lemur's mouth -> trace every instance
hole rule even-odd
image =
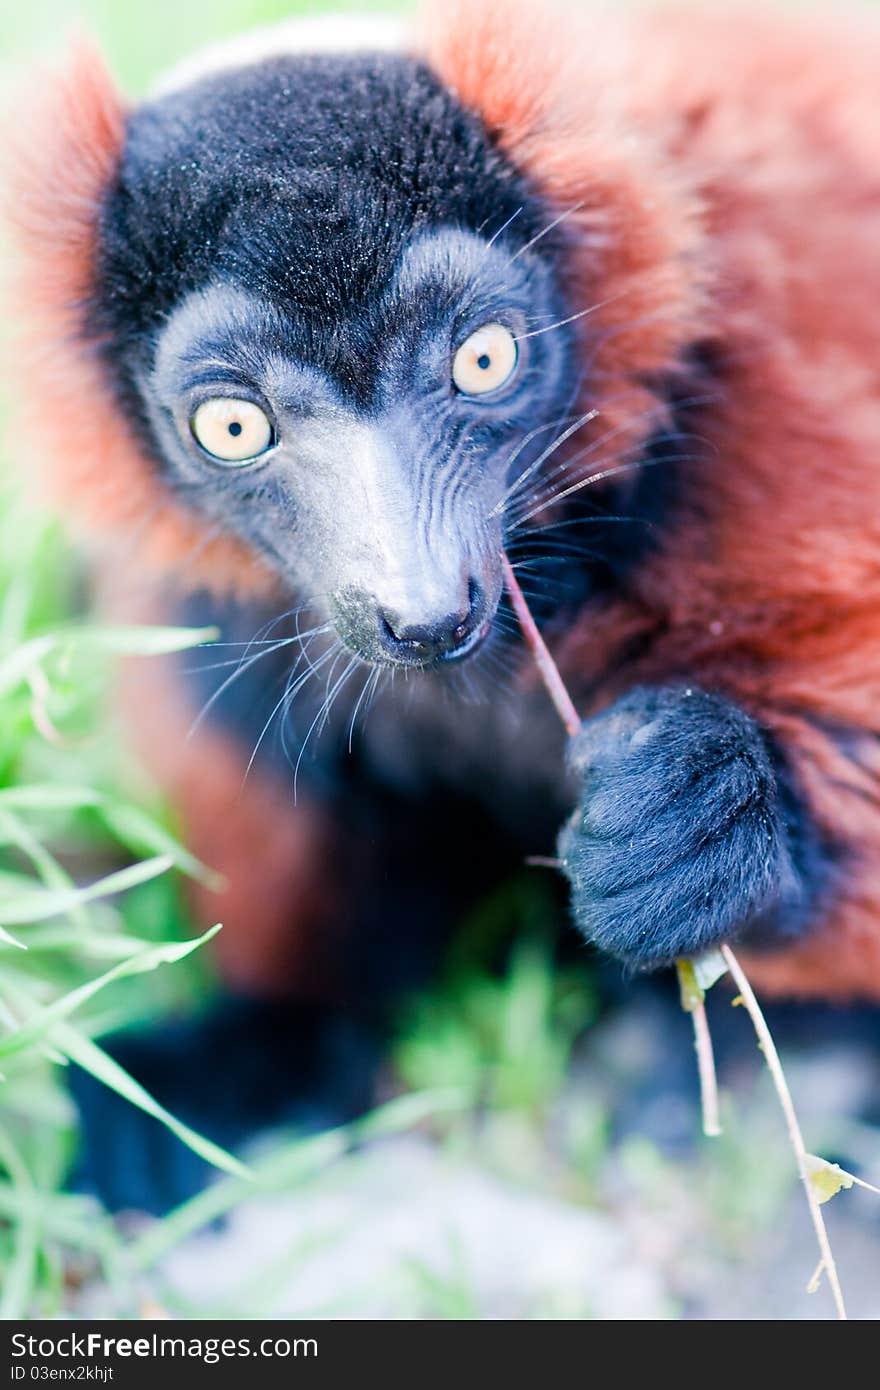
[[[436,629],[428,629],[416,636],[400,638],[386,621],[382,620],[382,648],[371,657],[375,664],[429,671],[448,666],[462,661],[474,653],[488,637],[494,623],[494,614],[490,614],[474,627],[467,620],[441,636]]]
[[[488,571],[477,578],[472,575],[460,585],[434,598],[433,603],[418,602],[411,593],[396,602],[381,603],[369,590],[349,587],[331,596],[328,615],[341,643],[362,660],[375,666],[417,672],[439,671],[466,660],[478,651],[493,630],[502,588],[500,577]]]
[[[402,620],[394,610],[380,605],[359,605],[355,611],[361,620],[352,633],[358,637],[361,655],[375,664],[424,671],[434,670],[462,661],[474,653],[486,639],[493,626],[497,604],[493,603],[482,580],[471,577],[467,583],[466,598],[455,611],[420,622]],[[344,642],[346,609],[341,607],[343,623],[336,626]],[[364,612],[369,612],[368,628],[364,642]]]
[[[480,625],[469,633],[459,645],[441,654],[437,659],[440,664],[445,665],[458,662],[475,652],[482,644],[488,636],[493,626],[493,617],[490,616]]]

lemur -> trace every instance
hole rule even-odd
[[[227,877],[224,892],[203,894],[202,915],[223,922],[221,965],[238,989],[346,1011],[387,989],[435,952],[440,924],[527,852],[558,853],[570,890],[570,918],[584,938],[638,973],[732,940],[762,991],[831,997],[880,996],[880,140],[880,35],[873,19],[695,6],[607,11],[498,0],[439,1],[409,27],[361,20],[298,23],[212,49],[129,108],[96,53],[82,47],[21,109],[26,148],[7,199],[18,232],[17,302],[31,334],[19,354],[32,434],[18,456],[91,539],[114,594],[134,575],[158,612],[217,623],[230,647],[208,653],[199,672],[139,676],[131,720],[196,852]],[[502,553],[510,556],[584,722],[567,747],[502,594]]]

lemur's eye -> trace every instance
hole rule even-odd
[[[517,341],[508,327],[493,321],[474,331],[457,350],[453,360],[452,375],[455,386],[465,395],[478,396],[496,391],[508,382],[516,368],[518,359]]]
[[[204,401],[196,410],[191,419],[191,432],[202,449],[214,458],[228,464],[246,464],[266,452],[274,442],[273,426],[263,410],[249,400],[221,397]]]

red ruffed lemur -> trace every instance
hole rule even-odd
[[[228,977],[243,992],[292,994],[309,1010],[357,1011],[409,976],[461,899],[518,857],[559,843],[576,928],[637,972],[733,939],[762,990],[838,998],[880,995],[880,36],[872,19],[705,7],[549,12],[545,3],[439,3],[406,34],[364,19],[288,26],[213,50],[130,109],[95,54],[79,52],[20,115],[27,150],[8,198],[18,230],[17,288],[30,335],[22,377],[33,429],[19,467],[44,475],[61,507],[97,540],[113,601],[133,578],[152,592],[154,611],[219,624],[229,647],[139,684],[129,704],[136,732],[175,801],[192,848],[228,878],[224,893],[204,896]],[[502,594],[501,552],[510,555],[585,723],[568,750]]]

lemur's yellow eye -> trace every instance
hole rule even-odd
[[[496,391],[508,382],[516,368],[518,357],[517,341],[510,329],[499,323],[488,323],[472,333],[458,349],[453,360],[452,373],[454,384],[463,394],[477,396]]]
[[[248,463],[267,451],[273,443],[273,427],[265,413],[251,401],[233,398],[217,397],[203,402],[195,411],[191,420],[192,434],[200,446],[214,458],[229,464],[243,464]]]

